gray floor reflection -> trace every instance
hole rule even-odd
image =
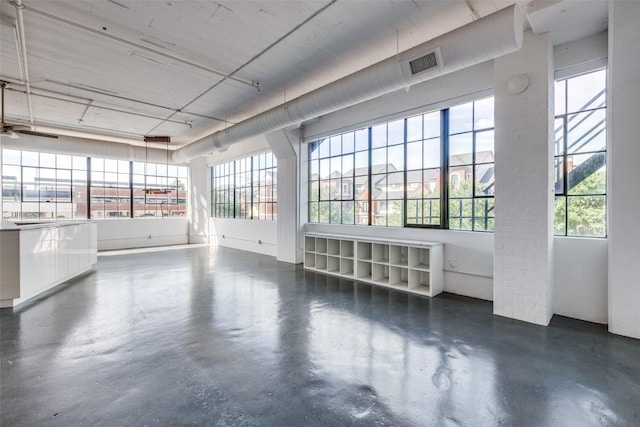
[[[203,247],[101,256],[94,272],[78,279],[53,294],[16,310],[0,310],[0,424],[15,426],[53,425],[76,426],[151,425],[376,426],[491,426],[496,425],[541,426],[638,425],[640,393],[640,342],[607,334],[605,327],[558,317],[546,328],[493,316],[491,303],[447,294],[429,299],[307,272],[302,267],[277,262],[272,258],[230,249]]]

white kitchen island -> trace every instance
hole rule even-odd
[[[19,225],[3,222],[0,228],[0,308],[13,307],[63,283],[76,276],[89,271],[97,261],[97,223],[86,222],[59,222]]]

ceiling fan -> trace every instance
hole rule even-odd
[[[30,126],[16,124],[12,124],[5,122],[4,116],[5,98],[5,89],[8,83],[4,81],[0,81],[1,93],[1,100],[2,104],[1,113],[1,123],[0,136],[7,136],[10,138],[15,139],[19,138],[19,134],[23,134],[46,137],[53,138],[58,138],[58,136],[53,134],[45,133],[41,132],[33,131]]]

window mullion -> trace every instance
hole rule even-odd
[[[129,161],[129,180],[130,202],[130,213],[129,217],[132,218],[134,217],[134,199],[133,178],[133,161]]]
[[[407,165],[408,167],[407,158],[407,141],[408,137],[407,132],[407,119],[405,118],[403,122],[404,126],[403,151],[404,157],[403,180],[403,217],[402,221],[403,227],[407,226],[408,199],[407,184]],[[425,207],[422,201],[419,203],[423,204],[423,208]],[[423,214],[424,217],[424,211]]]
[[[568,128],[568,114],[565,114],[563,118],[563,139],[562,144],[563,144],[562,167],[563,171],[562,188],[564,208],[564,235],[568,236],[568,212],[569,208],[568,201]],[[568,105],[568,91],[565,86],[565,105]]]
[[[255,204],[254,195],[254,156],[252,156],[251,155],[249,164],[250,166],[250,202],[249,206],[250,210],[249,218],[252,220],[254,219],[253,215],[254,211],[254,202]]]
[[[233,161],[232,164],[232,184],[231,188],[232,196],[232,218],[236,218],[236,161]]]
[[[87,192],[86,190],[87,196],[87,219],[91,219],[91,199],[90,195],[92,188],[92,176],[91,161],[91,157],[87,157]]]
[[[372,198],[373,191],[372,178],[372,127],[369,127],[368,130],[368,213],[367,211],[368,217],[368,225],[371,227],[372,223],[373,199]]]
[[[472,115],[472,121],[473,125],[472,132],[472,142],[471,175],[472,179],[471,208],[471,230],[475,232],[476,204],[475,202],[476,198],[476,138],[475,123],[473,114],[475,114],[475,105],[474,107],[474,112]]]
[[[440,188],[441,218],[442,228],[449,229],[449,159],[449,108],[441,110],[441,172]]]

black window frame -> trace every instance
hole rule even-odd
[[[402,211],[401,224],[395,226],[403,228],[447,229],[467,231],[493,232],[495,217],[487,213],[493,213],[493,191],[489,194],[477,194],[476,175],[479,166],[490,168],[493,175],[495,163],[492,150],[491,161],[479,161],[476,148],[478,135],[484,132],[493,132],[494,126],[477,127],[474,115],[470,116],[471,126],[472,150],[469,164],[463,166],[470,168],[471,186],[471,193],[469,197],[451,197],[450,178],[451,169],[449,156],[450,150],[450,107],[389,121],[311,141],[308,145],[308,198],[309,214],[307,220],[311,223],[326,223],[388,226],[389,218],[388,210],[384,212],[386,224],[375,224],[374,211],[382,201],[388,208],[390,200],[396,202],[398,198],[389,198],[388,194],[398,188],[387,181],[383,186],[386,192],[384,200],[377,198],[374,194],[378,189],[373,181],[388,179],[389,175],[402,174]],[[368,136],[367,197],[363,202],[367,204],[367,223],[357,221],[333,220],[326,221],[324,216],[318,212],[322,209],[322,204],[331,202],[322,198],[324,177],[322,173],[321,159],[339,157],[345,154],[339,153],[334,156],[331,152],[331,140],[355,132],[366,132]],[[408,168],[408,143],[421,143],[424,156],[425,143],[439,141],[440,159],[437,167],[432,164],[427,168],[423,161],[421,169]],[[372,160],[379,150],[403,146],[403,161],[401,170],[379,172],[380,165]],[[450,204],[452,200],[471,200],[470,228],[464,229],[451,227]],[[440,197],[408,196],[409,186],[415,187],[414,182],[409,182],[408,175],[412,173],[416,176],[421,174],[420,188],[425,192],[425,170],[437,175],[436,186]],[[384,144],[374,144],[374,132],[379,132],[377,128],[388,125],[402,120],[403,141],[399,143],[389,143],[389,132],[387,126],[387,139]],[[418,116],[422,118],[423,133],[421,138],[409,141],[408,128],[408,121]],[[434,114],[439,115],[439,135],[435,137],[425,134],[425,116]],[[439,212],[437,216],[430,214],[425,217],[425,201],[428,201],[429,210],[433,208],[434,203],[439,204]],[[462,104],[471,104],[472,115],[476,112],[475,103],[494,98],[491,94]],[[478,202],[484,202],[487,206],[486,214],[481,217],[476,213]],[[329,154],[323,155],[321,144],[329,142]],[[415,210],[414,222],[410,222],[410,203]],[[365,175],[353,173],[354,195],[356,178]],[[478,221],[484,221],[484,226],[478,227]],[[389,168],[389,156],[387,151],[387,168]],[[420,211],[421,224],[417,219]],[[359,168],[354,164],[354,171]],[[333,174],[333,168],[328,173]]]

